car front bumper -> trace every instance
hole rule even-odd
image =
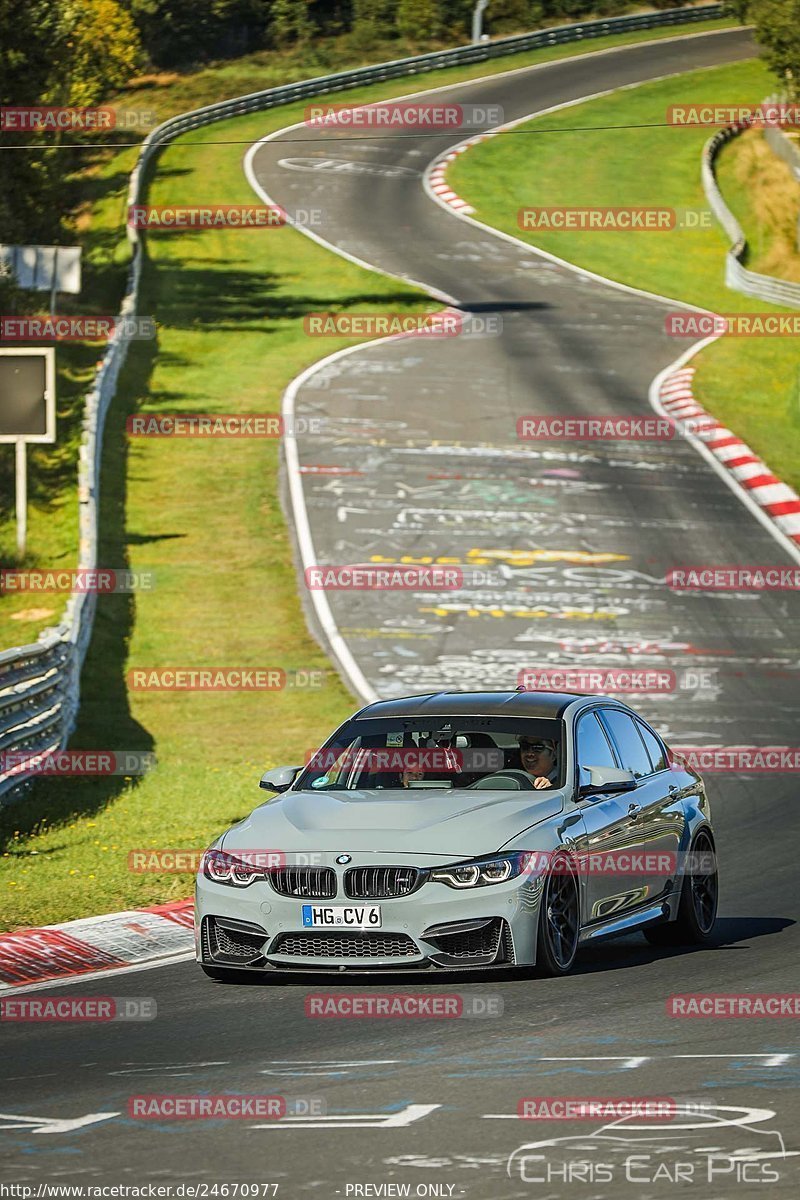
[[[526,874],[503,883],[461,890],[428,880],[408,895],[376,899],[351,899],[344,894],[343,877],[346,868],[334,864],[334,855],[318,854],[314,861],[337,872],[337,895],[326,899],[282,895],[265,879],[240,889],[198,875],[195,908],[196,958],[206,965],[255,971],[285,970],[332,971],[462,969],[513,965],[532,965],[535,961],[541,876]],[[316,906],[379,905],[381,912],[381,928],[304,928],[302,913],[304,903]],[[452,864],[456,857],[424,856],[410,864],[409,855],[355,855],[349,866],[408,866],[427,867]]]

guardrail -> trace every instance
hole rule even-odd
[[[467,65],[553,45],[575,43],[616,33],[701,22],[725,15],[725,4],[717,3],[689,9],[676,9],[570,24],[483,43],[396,60],[277,87],[210,105],[169,119],[151,131],[144,140],[130,178],[127,205],[138,203],[144,190],[146,168],[159,149],[186,132],[233,117],[266,110],[316,96],[460,65]],[[0,753],[45,754],[65,746],[74,726],[80,699],[80,675],[92,630],[97,598],[89,593],[71,596],[62,626],[44,632],[36,644],[15,648],[0,654]],[[78,569],[96,569],[100,462],[105,416],[115,393],[116,381],[127,354],[130,336],[121,325],[107,348],[86,403],[78,472],[80,536]],[[143,258],[140,231],[127,226],[132,258],[120,317],[135,316]],[[0,758],[0,803],[23,787],[25,775],[7,770]]]
[[[765,140],[775,155],[783,160],[791,171],[795,179],[800,182],[800,147],[796,141],[791,141],[778,125],[769,125],[764,130],[764,136]],[[800,214],[796,222],[796,247],[800,250]],[[769,97],[767,103],[781,102],[787,98],[780,96]]]
[[[777,126],[769,126],[764,129],[764,137],[773,152],[785,162],[791,169],[796,179],[800,180],[800,149],[796,143],[787,138],[782,129]]]
[[[725,286],[744,294],[753,296],[770,303],[800,309],[800,284],[755,272],[745,267],[742,261],[748,248],[744,232],[738,221],[725,202],[716,179],[715,166],[716,159],[725,144],[751,127],[751,122],[746,120],[720,130],[705,143],[702,154],[701,173],[704,190],[709,204],[732,244],[726,256],[725,265]]]

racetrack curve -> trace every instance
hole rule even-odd
[[[505,1003],[503,1017],[471,1020],[316,1020],[305,1017],[306,994],[368,984],[304,976],[237,988],[213,984],[190,962],[55,989],[59,994],[155,996],[159,1017],[141,1024],[6,1026],[0,1126],[3,1179],[16,1182],[276,1182],[279,1197],[357,1195],[347,1185],[433,1184],[477,1200],[523,1196],[660,1197],[674,1193],[674,1162],[698,1165],[689,1195],[760,1196],[764,1146],[779,1174],[769,1194],[797,1194],[798,1161],[773,1149],[800,1150],[797,1045],[789,1020],[676,1020],[665,1015],[666,996],[686,992],[788,992],[796,987],[798,874],[794,839],[800,830],[792,775],[709,777],[723,878],[720,932],[714,947],[692,952],[654,950],[637,935],[584,951],[573,977],[535,982],[514,974],[382,979],[372,990],[497,993]],[[501,336],[403,340],[368,345],[311,374],[295,395],[297,414],[335,419],[322,436],[301,438],[298,451],[312,538],[323,563],[363,561],[369,554],[455,557],[499,570],[500,578],[468,595],[328,594],[340,633],[371,688],[383,696],[444,686],[514,686],[519,668],[551,662],[672,667],[687,687],[633,703],[678,745],[793,745],[797,736],[798,610],[792,593],[754,597],[673,593],[659,581],[678,563],[789,564],[788,556],[687,443],[677,441],[592,447],[553,444],[551,457],[515,439],[516,418],[521,414],[648,415],[648,383],[677,353],[663,331],[664,304],[601,284],[461,221],[434,205],[420,187],[424,167],[463,134],[342,143],[341,136],[297,129],[258,145],[251,170],[265,193],[288,209],[321,207],[326,216],[323,238],[358,258],[454,297],[465,311],[503,316]],[[508,1155],[524,1142],[591,1132],[595,1124],[535,1126],[509,1120],[521,1096],[664,1096],[756,1111],[755,1124],[673,1132],[668,1151],[641,1148],[642,1130],[615,1146],[591,1140],[583,1159],[614,1164],[614,1177],[539,1184],[505,1172]],[[747,57],[754,51],[747,32],[729,31],[636,45],[437,91],[436,98],[503,105],[506,120],[608,88]],[[276,1093],[323,1098],[329,1113],[316,1128],[256,1127],[254,1121],[140,1122],[125,1115],[131,1094]],[[114,1113],[80,1128],[41,1134],[2,1114],[73,1118]],[[746,1152],[735,1169],[708,1182],[697,1147]],[[286,158],[357,163],[368,170],[286,169]],[[629,1152],[646,1154],[628,1183],[620,1162]],[[686,669],[711,673],[693,688]],[[593,565],[595,555],[620,555],[606,567]]]

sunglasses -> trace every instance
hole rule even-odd
[[[531,742],[523,740],[519,742],[520,750],[539,754],[546,753],[551,755],[555,754],[554,747],[546,743],[538,742]]]

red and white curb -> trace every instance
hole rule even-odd
[[[486,138],[487,134],[483,134],[457,147],[435,160],[427,175],[427,184],[438,200],[463,213],[470,214],[476,210],[455,193],[447,182],[445,177],[448,166],[453,161],[471,145]]]
[[[184,900],[163,905],[103,915],[37,928],[22,929],[0,935],[0,993],[6,989],[92,973],[131,967],[190,952],[194,947],[193,924],[193,900]]]
[[[668,375],[660,382],[659,399],[662,407],[678,426],[694,434],[705,446],[730,476],[759,506],[786,537],[800,547],[800,498],[794,490],[775,476],[761,459],[757,457],[749,446],[708,412],[696,400],[692,389],[693,367],[684,367]]]

